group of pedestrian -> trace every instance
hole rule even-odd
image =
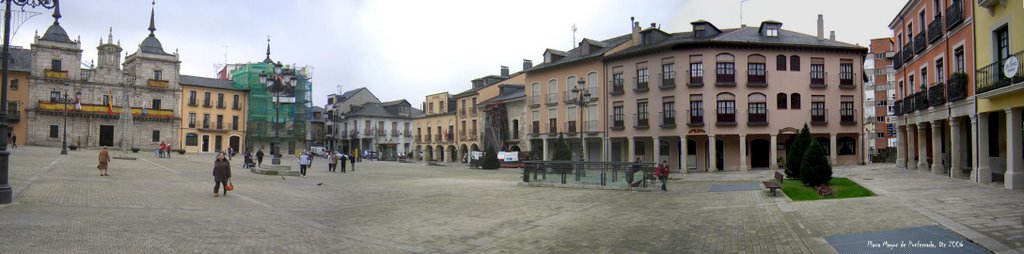
[[[159,158],[171,158],[171,145],[166,143],[162,140],[160,144],[158,147],[156,152],[155,152]]]
[[[662,162],[658,163],[655,169],[654,176],[658,179],[661,184],[660,188],[663,191],[667,191],[666,183],[670,172],[667,161],[663,160]],[[641,168],[642,159],[638,156],[637,156],[634,164],[627,170],[626,175],[626,180],[631,187],[636,187],[643,181],[648,179],[646,173],[643,173],[645,178],[640,181],[634,182],[634,174],[638,171],[642,171]]]
[[[13,145],[12,146],[12,148],[18,148],[17,143],[17,136],[12,132],[8,132],[8,136],[9,144]]]
[[[346,162],[350,162],[352,166],[352,171],[356,171],[354,169],[355,159],[346,154],[334,151],[328,151],[328,172],[337,172],[340,165],[341,174],[346,172]]]

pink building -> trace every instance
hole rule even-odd
[[[693,31],[667,34],[654,26],[644,29],[634,22],[630,47],[604,57],[605,75],[608,85],[606,99],[609,157],[613,161],[633,160],[638,157],[645,162],[668,161],[672,168],[706,171],[764,169],[777,169],[786,156],[786,150],[804,123],[809,126],[813,135],[824,147],[834,165],[850,165],[864,162],[866,155],[862,112],[857,109],[863,109],[863,63],[867,48],[837,41],[825,37],[822,18],[819,14],[817,37],[781,29],[782,22],[765,21],[758,27],[719,29],[709,22],[701,20],[693,22]]]

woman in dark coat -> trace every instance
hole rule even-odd
[[[226,187],[231,177],[231,173],[230,164],[226,158],[224,152],[219,152],[214,164],[213,175],[215,179],[214,196],[215,197],[219,196],[218,192],[223,185],[224,188],[223,195],[226,196],[227,191]]]

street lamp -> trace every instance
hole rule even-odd
[[[572,89],[572,92],[577,95],[576,104],[580,110],[579,119],[579,128],[578,132],[580,136],[580,149],[582,149],[584,140],[583,139],[583,128],[584,124],[583,119],[584,109],[588,107],[588,103],[589,103],[592,96],[583,79],[580,79],[577,86]],[[581,151],[580,156],[580,161],[583,161],[584,155],[582,155],[588,151]]]
[[[5,137],[8,132],[9,126],[7,122],[7,102],[8,72],[10,36],[11,7],[12,3],[23,8],[26,6],[31,7],[42,7],[48,9],[58,8],[54,15],[55,17],[59,17],[59,3],[55,0],[5,0],[3,28],[3,41],[1,55],[3,60],[0,64],[0,74],[2,81],[0,81],[0,137]],[[10,153],[7,149],[7,138],[0,138],[0,204],[7,204],[13,202],[13,193],[9,183],[9,159]]]
[[[68,91],[69,83],[64,81],[64,91],[63,102],[64,106],[63,111],[63,126],[62,149],[60,153],[62,155],[67,155],[67,130],[66,132],[67,124],[67,105],[69,101],[68,96]]]
[[[275,142],[271,143],[272,159],[272,165],[280,165],[281,154],[279,150],[280,137],[279,133],[280,111],[280,93],[288,87],[292,86],[292,76],[291,72],[283,70],[283,65],[279,62],[273,65],[274,67],[273,72],[269,76],[266,72],[262,72],[259,76],[259,82],[275,92],[276,99],[274,127],[275,131]]]

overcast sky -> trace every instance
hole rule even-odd
[[[288,64],[313,67],[314,105],[324,106],[327,94],[366,86],[381,100],[407,99],[418,108],[425,95],[443,91],[456,93],[469,88],[471,79],[498,73],[500,65],[509,66],[512,72],[521,71],[522,59],[532,59],[535,65],[542,61],[542,52],[547,48],[569,50],[574,45],[571,27],[577,25],[576,42],[586,37],[601,40],[628,33],[630,29],[629,17],[635,17],[645,27],[655,21],[667,32],[690,31],[689,22],[700,19],[708,20],[720,28],[739,27],[740,0],[647,0],[643,1],[583,0],[522,0],[510,1],[464,0],[403,1],[397,0],[352,1],[338,0],[278,1],[260,0],[165,0],[156,2],[156,34],[168,53],[180,50],[182,74],[213,77],[221,64],[261,61],[264,57],[267,35],[271,36],[272,59]],[[817,14],[824,14],[826,32],[835,29],[837,40],[866,46],[871,38],[892,36],[887,25],[906,2],[902,0],[750,0],[743,4],[743,23],[753,27],[768,19],[784,22],[783,29],[815,35]],[[62,25],[73,39],[82,37],[84,63],[96,59],[96,48],[101,37],[105,39],[109,28],[127,53],[134,53],[147,34],[151,2],[147,0],[106,0],[80,1],[64,0],[62,4]],[[13,45],[28,47],[35,32],[42,33],[52,23],[51,10],[33,9],[43,13],[26,21],[12,40]]]

